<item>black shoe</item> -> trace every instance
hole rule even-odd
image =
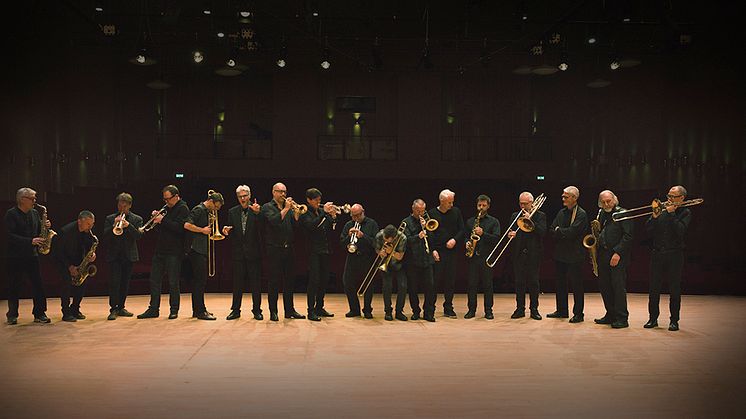
[[[444,316],[446,317],[453,318],[457,318],[456,312],[451,309],[452,310],[445,310],[444,312]]]
[[[260,321],[264,319],[263,314],[261,313],[254,313],[254,316],[253,316],[255,320],[259,320]]]
[[[492,312],[488,312],[490,313],[485,313],[484,318],[487,319],[491,320],[494,319],[494,316]]]
[[[45,315],[47,314],[42,314],[38,316],[35,316],[34,321],[36,323],[41,323],[46,324],[51,323],[51,319],[50,319]]]
[[[627,321],[616,321],[611,324],[611,328],[618,329],[630,327]]]
[[[307,317],[308,320],[313,321],[321,321],[321,317],[317,315],[314,311],[309,311]]]
[[[86,316],[82,313],[79,311],[73,314],[77,320],[82,320],[86,319]]]
[[[555,312],[547,314],[546,317],[549,318],[568,318],[569,316],[568,314],[564,314],[557,311],[555,311]]]
[[[424,318],[426,321],[431,322],[435,322],[436,320],[434,316],[435,315],[425,315]]]
[[[71,314],[66,314],[68,315],[63,315],[62,320],[66,322],[76,322],[77,320],[75,316]]]
[[[202,313],[201,313],[196,316],[197,319],[204,320],[216,320],[216,317],[211,313],[206,311]]]
[[[133,317],[133,313],[132,313],[127,310],[123,308],[119,310],[118,309],[117,315],[123,317]]]
[[[470,310],[464,315],[465,320],[466,319],[470,319],[475,317],[475,312]]]
[[[174,311],[171,311],[168,317],[169,320],[178,318],[178,312]]]
[[[400,312],[397,312],[395,315],[395,319],[399,320],[400,321],[406,321],[408,320],[407,316]]]
[[[387,321],[393,321],[393,317],[391,313],[389,312],[388,311],[385,315],[384,319]]]
[[[410,318],[412,320],[419,320],[420,318],[420,313],[413,313]]]
[[[542,320],[542,317],[538,311],[539,310],[530,310],[530,315],[531,319],[538,320]]]
[[[594,322],[597,324],[612,324],[613,322],[611,319],[605,316],[604,317],[596,319],[594,319]]]
[[[372,319],[374,318],[371,312],[365,312],[363,315],[364,318],[367,319]]]
[[[569,321],[569,323],[577,323],[584,322],[584,315],[574,315]]]
[[[678,331],[679,329],[678,321],[671,321],[671,322],[668,328],[669,331]]]
[[[7,317],[6,323],[9,325],[16,325],[17,323],[17,317]]]
[[[360,312],[354,312],[350,311],[345,314],[345,317],[350,318],[359,317],[361,316]]]
[[[323,308],[320,309],[316,309],[316,314],[322,317],[334,317],[334,314],[328,312]]]
[[[512,313],[511,318],[512,319],[516,319],[525,317],[525,309],[517,309]]]
[[[108,315],[107,320],[116,320],[118,316],[116,311],[113,311]]]
[[[240,311],[236,310],[232,310],[226,318],[226,320],[232,320],[240,318],[241,314],[240,315]]]
[[[279,321],[279,318],[277,313],[275,312],[271,312],[270,315],[270,320],[275,322]]]
[[[296,311],[292,311],[294,312],[286,312],[284,317],[287,319],[304,319],[307,317],[303,315],[302,315]]]
[[[645,323],[643,327],[647,329],[652,328],[658,327],[658,324],[657,319],[648,319],[650,320],[646,323]]]
[[[138,315],[137,316],[138,319],[155,318],[159,317],[159,311],[157,310],[151,309],[149,308],[144,312]]]

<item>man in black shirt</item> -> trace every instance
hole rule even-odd
[[[423,287],[424,299],[422,310],[426,321],[435,322],[434,314],[436,297],[433,276],[433,268],[434,260],[432,251],[428,251],[429,243],[428,232],[424,229],[425,223],[424,216],[426,209],[426,203],[421,199],[414,199],[412,206],[412,213],[402,221],[406,223],[405,233],[407,246],[403,264],[408,280],[408,290],[412,315],[411,320],[419,320],[421,311],[418,293],[420,287]]]
[[[493,286],[492,271],[490,267],[486,265],[486,257],[499,238],[501,233],[500,222],[495,218],[488,214],[491,200],[487,195],[478,195],[477,200],[477,216],[468,219],[465,227],[469,234],[465,242],[474,246],[473,256],[467,258],[468,272],[468,311],[463,318],[472,318],[476,316],[477,302],[477,288],[480,281],[484,295],[484,308],[485,318],[490,319],[495,318],[492,311],[493,303]],[[474,243],[470,242],[472,234],[480,238]]]
[[[334,315],[324,310],[324,301],[325,289],[328,282],[330,270],[329,260],[330,256],[330,248],[328,242],[328,234],[331,230],[337,215],[332,202],[327,202],[321,207],[322,194],[317,188],[311,188],[306,191],[306,198],[308,211],[300,217],[301,225],[306,232],[309,246],[309,274],[307,290],[308,319],[314,321],[320,321],[322,317],[331,317]]]
[[[583,281],[581,273],[581,264],[585,260],[587,252],[583,246],[583,239],[588,231],[588,220],[585,210],[577,203],[579,196],[579,189],[574,186],[569,186],[563,189],[562,198],[564,207],[558,212],[550,227],[551,232],[556,241],[554,257],[556,264],[557,277],[556,286],[556,311],[547,315],[548,318],[568,318],[568,276],[572,285],[574,299],[573,316],[568,322],[573,323],[584,322],[584,294]]]
[[[386,269],[382,273],[383,278],[382,289],[386,321],[393,321],[391,299],[393,278],[397,279],[397,295],[395,319],[402,321],[408,321],[407,317],[403,313],[403,309],[407,292],[407,279],[401,265],[406,249],[406,236],[392,225],[388,225],[376,234],[375,241],[375,249],[381,261],[380,266],[385,263]]]
[[[669,331],[679,331],[679,320],[681,297],[681,278],[684,261],[685,236],[691,220],[691,211],[687,208],[678,206],[686,199],[687,191],[683,186],[678,185],[670,188],[667,196],[669,205],[665,205],[665,210],[651,215],[646,222],[645,226],[648,233],[652,235],[653,242],[650,266],[649,311],[649,320],[643,328],[652,328],[657,327],[657,320],[659,313],[659,305],[661,284],[665,277],[669,284],[670,299],[669,303],[670,315]]]
[[[351,220],[346,223],[342,230],[340,237],[340,244],[348,249],[343,276],[343,283],[350,310],[344,316],[349,317],[359,317],[361,312],[357,291],[373,261],[375,257],[375,247],[374,240],[379,228],[377,222],[371,218],[365,216],[364,209],[361,204],[354,204],[350,210]],[[369,287],[364,296],[363,314],[366,319],[372,319],[372,298],[373,288]],[[356,245],[353,250],[348,246],[355,235]],[[360,224],[359,228],[353,228],[356,222]]]
[[[629,264],[633,234],[633,224],[631,220],[617,222],[613,221],[613,214],[623,210],[619,205],[619,201],[615,194],[608,189],[599,194],[598,206],[603,210],[599,218],[601,229],[597,244],[598,256],[599,289],[601,293],[606,311],[606,315],[593,321],[598,324],[611,324],[611,328],[628,328],[628,316],[626,296],[626,268]]]
[[[201,320],[216,320],[215,316],[206,309],[204,295],[208,272],[208,258],[215,255],[208,255],[208,251],[210,236],[220,230],[214,229],[211,222],[211,214],[216,217],[218,212],[224,203],[223,195],[211,190],[206,200],[197,205],[192,209],[183,226],[188,231],[192,233],[192,239],[189,257],[192,266],[193,280],[192,305],[193,316]]]
[[[80,306],[85,290],[86,282],[77,286],[72,284],[72,279],[84,273],[77,270],[86,255],[97,240],[91,231],[95,221],[94,213],[84,210],[79,213],[77,220],[63,226],[55,238],[52,248],[52,252],[57,264],[58,271],[62,279],[60,292],[63,321],[73,322],[87,318],[80,310]],[[92,263],[97,258],[94,252],[88,262]],[[72,305],[70,300],[72,295]]]
[[[169,300],[170,310],[169,319],[177,319],[180,303],[180,278],[181,264],[185,251],[185,237],[186,233],[183,226],[190,212],[187,203],[180,198],[179,191],[175,185],[166,185],[162,191],[162,196],[167,208],[166,215],[157,215],[158,211],[153,210],[152,215],[157,217],[153,221],[158,227],[159,233],[151,265],[150,282],[150,304],[148,309],[136,317],[140,319],[158,317],[159,313],[162,278],[164,271],[168,275],[170,295]]]
[[[260,247],[261,209],[260,205],[255,202],[250,205],[251,192],[248,185],[239,185],[236,190],[236,194],[239,204],[229,209],[227,223],[223,228],[223,234],[230,239],[233,264],[233,295],[231,311],[226,320],[231,320],[239,318],[242,304],[243,288],[248,280],[252,295],[252,312],[255,320],[262,320],[260,279],[261,259]],[[236,229],[235,234],[232,229]]]
[[[44,242],[44,238],[40,237],[41,225],[40,215],[34,207],[36,200],[36,191],[30,188],[25,187],[19,189],[16,194],[16,205],[7,211],[4,219],[7,237],[6,271],[9,285],[8,300],[7,324],[12,325],[17,324],[20,290],[23,282],[23,275],[28,275],[33,291],[33,308],[34,322],[41,323],[50,323],[50,319],[46,315],[46,300],[40,270],[38,251],[37,247]],[[51,222],[47,219],[47,228],[51,227]]]
[[[542,241],[547,229],[546,216],[542,211],[537,210],[531,218],[535,228],[529,232],[517,228],[508,232],[508,237],[513,239],[511,255],[514,273],[516,296],[516,309],[511,316],[512,319],[525,317],[525,293],[528,286],[530,317],[535,320],[541,320],[542,318],[538,310],[539,300],[539,270],[543,248]],[[527,217],[531,210],[534,198],[530,192],[524,192],[519,195],[520,211],[514,212],[509,219],[513,220],[522,212],[521,218]]]
[[[133,199],[131,195],[123,192],[116,197],[117,205],[117,212],[106,216],[103,235],[104,244],[107,248],[106,259],[110,266],[109,293],[110,314],[107,319],[114,320],[119,316],[132,317],[132,313],[125,309],[125,303],[128,293],[133,264],[139,260],[137,241],[144,235],[139,229],[143,224],[143,218],[131,211]]]
[[[294,309],[293,293],[294,289],[294,280],[293,223],[298,221],[299,213],[293,210],[295,203],[291,197],[286,197],[288,188],[282,183],[276,183],[272,189],[273,200],[262,205],[261,212],[265,227],[265,243],[267,251],[269,269],[268,288],[268,297],[271,321],[279,321],[277,310],[277,302],[279,294],[279,283],[283,283],[283,302],[285,314],[285,318],[294,319],[301,319],[306,318]],[[292,211],[292,215],[287,214]]]
[[[439,206],[429,211],[430,218],[437,220],[439,224],[438,228],[432,234],[432,241],[430,245],[435,262],[433,270],[435,282],[442,285],[444,296],[443,308],[445,317],[457,318],[453,306],[453,299],[455,284],[455,256],[457,252],[456,244],[462,240],[464,235],[464,222],[460,210],[454,206],[455,193],[445,188],[439,195]]]

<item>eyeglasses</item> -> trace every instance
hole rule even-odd
[[[273,190],[273,192],[280,193],[287,193],[287,191],[285,190]]]
[[[669,194],[668,193],[667,198],[672,199],[681,197],[684,195],[673,195]]]
[[[249,198],[249,195],[245,195],[247,194],[243,195],[239,195],[238,198],[239,199]]]
[[[24,196],[21,198],[29,199],[31,201],[36,202],[37,200],[37,198],[35,197]]]
[[[174,198],[177,195],[173,195],[169,197],[165,197],[162,199],[166,202],[167,202]]]
[[[570,199],[571,197],[572,196],[568,196],[564,195],[560,197],[563,199]]]

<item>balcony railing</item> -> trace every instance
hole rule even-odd
[[[325,135],[319,135],[317,138],[317,156],[319,160],[397,160],[398,156],[398,140],[396,136],[363,136]]]
[[[551,161],[553,153],[551,139],[544,137],[526,137],[474,136],[465,137],[443,137],[441,143],[441,160],[447,161]]]

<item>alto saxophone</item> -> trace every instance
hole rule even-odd
[[[78,274],[72,277],[72,285],[77,286],[81,286],[86,279],[90,276],[95,276],[97,272],[97,267],[91,264],[91,262],[99,241],[95,235],[91,231],[90,233],[94,241],[91,247],[84,257],[80,264],[77,266]]]
[[[470,238],[466,244],[466,252],[465,254],[467,258],[471,258],[474,256],[477,244],[477,243],[482,237],[476,234],[476,230],[479,226],[481,218],[483,218],[482,212],[480,211],[475,219],[474,225],[471,234]]]
[[[41,226],[40,237],[44,239],[44,240],[39,246],[37,250],[39,254],[45,255],[49,253],[51,249],[52,238],[58,233],[46,226],[48,218],[48,212],[46,207],[39,204],[35,205],[43,210],[43,214],[41,217]]]

